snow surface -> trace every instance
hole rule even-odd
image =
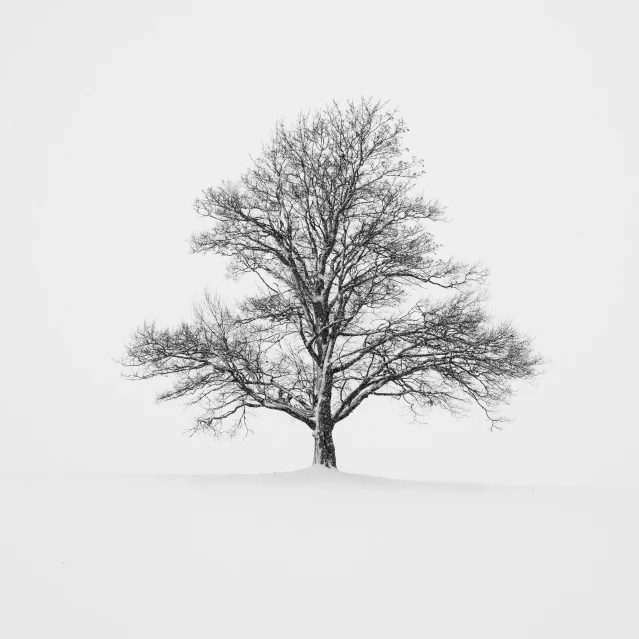
[[[496,638],[639,637],[637,577],[639,573],[637,493],[636,489],[536,488],[408,482],[311,469],[291,473],[224,476],[73,475],[0,475],[0,500],[3,522],[0,532],[1,590],[0,636],[10,638],[157,638],[243,637],[303,638],[486,637]]]

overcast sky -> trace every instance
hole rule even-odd
[[[530,334],[550,363],[535,386],[523,385],[506,413],[514,422],[492,434],[479,413],[458,421],[438,411],[428,415],[426,425],[413,425],[394,402],[372,400],[335,430],[338,464],[343,470],[442,481],[570,483],[639,482],[639,423],[636,398],[639,171],[639,89],[636,78],[639,55],[639,5],[633,1],[471,2],[170,2],[44,2],[11,0],[0,8],[0,109],[2,321],[3,346],[0,469],[153,472],[262,472],[300,468],[312,462],[311,432],[276,414],[255,418],[253,436],[230,443],[183,435],[195,413],[179,404],[154,404],[158,384],[125,382],[116,363],[133,328],[147,318],[166,326],[187,318],[206,286],[232,297],[239,289],[225,280],[219,258],[189,255],[187,237],[201,225],[191,206],[202,189],[239,176],[269,136],[272,123],[331,101],[370,96],[389,100],[407,121],[409,150],[425,160],[424,194],[445,204],[451,222],[440,225],[438,239],[458,258],[483,261],[490,269],[491,310]]]

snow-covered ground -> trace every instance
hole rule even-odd
[[[69,476],[7,475],[0,477],[2,524],[0,532],[1,588],[0,636],[8,638],[229,638],[243,637],[304,638],[325,637],[364,638],[447,637],[534,638],[639,637],[639,532],[636,490],[514,487],[406,482],[312,469],[271,475],[202,476],[84,475]]]

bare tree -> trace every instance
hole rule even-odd
[[[206,190],[195,204],[196,211],[213,222],[209,230],[191,237],[192,251],[229,256],[229,276],[255,275],[256,292],[231,309],[210,295],[196,310],[194,321],[173,330],[160,330],[147,323],[135,331],[123,361],[134,380],[172,374],[177,381],[159,399],[187,398],[205,408],[192,430],[232,435],[245,428],[249,410],[263,408],[281,411],[308,426],[315,439],[313,464],[336,467],[333,429],[371,396],[386,396],[404,400],[414,412],[436,405],[457,413],[469,400],[479,405],[493,425],[502,420],[493,411],[512,394],[511,381],[533,378],[542,360],[531,351],[530,341],[507,323],[493,325],[482,308],[481,284],[486,274],[477,266],[439,258],[429,225],[442,218],[441,208],[413,191],[422,172],[422,162],[407,155],[401,141],[407,129],[402,119],[380,102],[363,99],[343,107],[335,103],[313,114],[301,114],[291,127],[279,121],[261,155],[239,181]]]

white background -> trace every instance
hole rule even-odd
[[[344,470],[405,478],[516,483],[639,483],[639,421],[636,416],[637,216],[639,205],[639,91],[637,81],[639,10],[634,2],[267,2],[13,2],[0,9],[0,116],[2,331],[0,469],[7,472],[51,470],[220,473],[289,470],[311,463],[311,437],[304,427],[269,413],[255,418],[254,436],[228,443],[183,435],[194,414],[178,404],[154,404],[158,385],[124,381],[117,363],[132,330],[146,318],[167,326],[187,318],[206,286],[232,297],[238,288],[223,279],[223,263],[216,258],[189,255],[187,237],[201,225],[190,206],[202,189],[239,176],[267,138],[273,121],[338,100],[368,96],[389,99],[409,124],[408,147],[427,164],[422,190],[446,205],[451,222],[440,225],[438,238],[459,258],[483,260],[490,269],[491,310],[527,331],[549,363],[535,387],[523,385],[506,413],[515,421],[493,434],[479,413],[460,421],[435,411],[424,425],[411,424],[394,402],[371,401],[336,430],[338,464]]]

